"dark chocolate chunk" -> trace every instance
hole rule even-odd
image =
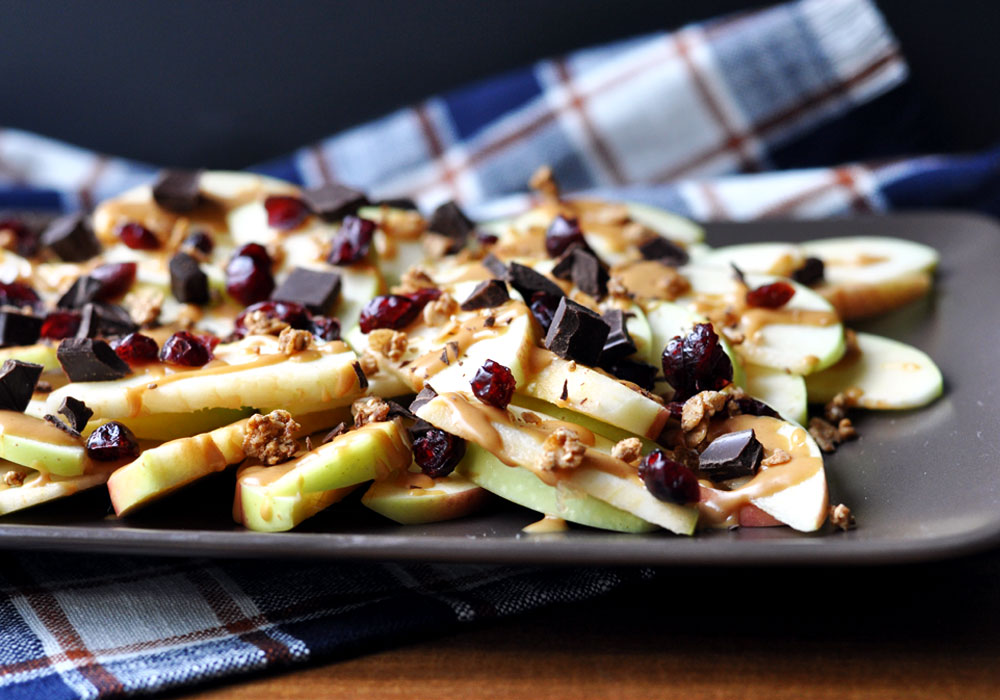
[[[200,189],[200,181],[201,175],[200,171],[178,170],[166,170],[161,172],[153,186],[153,197],[158,206],[171,212],[180,213],[188,212],[197,207],[201,200]]]
[[[531,268],[515,262],[510,264],[508,272],[510,284],[521,294],[526,303],[530,303],[535,293],[541,292],[550,297],[557,298],[564,296],[562,289],[554,282]]]
[[[655,390],[655,382],[658,371],[656,367],[646,363],[626,358],[608,362],[602,361],[602,369],[619,379],[633,383],[646,390],[651,392]]]
[[[568,281],[572,280],[573,256],[576,246],[574,246],[560,257],[556,262],[551,271],[551,275],[557,279]]]
[[[67,423],[79,432],[82,431],[94,413],[84,402],[70,396],[66,396],[63,400],[57,410],[58,413],[66,417]]]
[[[608,271],[602,262],[589,250],[580,246],[575,246],[571,252],[572,259],[571,276],[574,285],[583,292],[598,300],[606,296],[609,277]]]
[[[0,367],[0,410],[6,410],[22,412],[27,408],[39,378],[43,369],[42,365],[8,359]]]
[[[507,280],[509,272],[506,264],[505,264],[493,254],[489,253],[481,260],[481,264],[498,279]]]
[[[625,312],[619,309],[610,309],[602,314],[602,317],[609,326],[610,330],[602,351],[601,362],[608,363],[624,358],[635,353],[637,348],[627,329]]]
[[[437,396],[437,392],[430,386],[425,386],[416,396],[411,403],[409,407],[410,411],[416,414],[422,406],[430,401]]]
[[[323,437],[322,444],[325,444],[330,442],[337,437],[347,431],[347,427],[344,422],[340,422]]]
[[[361,366],[359,362],[354,362],[352,366],[358,379],[360,388],[363,390],[368,388],[369,384],[368,379]]]
[[[55,415],[51,414],[46,414],[42,417],[52,425],[71,436],[77,438],[82,437],[80,432],[66,423]]]
[[[749,429],[719,436],[708,445],[699,457],[699,469],[713,481],[724,481],[735,478],[756,474],[762,461],[763,447],[756,438],[752,429]]]
[[[480,283],[475,287],[467,299],[462,303],[460,308],[465,311],[477,310],[485,308],[493,308],[502,305],[510,299],[506,283],[498,279],[491,279]]]
[[[373,206],[383,206],[391,208],[412,211],[418,211],[418,207],[412,199],[403,197],[405,198],[391,198],[379,200]]]
[[[57,350],[57,359],[71,381],[106,381],[118,379],[128,375],[131,371],[127,363],[118,356],[105,341],[88,338],[70,338],[62,341]]]
[[[564,380],[562,390],[559,398],[563,401],[567,401],[569,396],[568,387],[568,380]]]
[[[331,183],[307,190],[303,194],[303,199],[315,215],[327,221],[335,221],[343,219],[347,215],[355,214],[359,208],[368,204],[368,199],[364,193],[344,185],[336,183]]]
[[[544,341],[545,347],[564,359],[573,360],[585,365],[593,365],[597,363],[610,330],[609,326],[598,314],[583,306],[564,297],[560,301]]]
[[[101,246],[97,239],[84,214],[78,213],[64,216],[57,219],[48,226],[43,233],[41,239],[42,246],[51,248],[62,260],[69,262],[84,262],[101,252]]]
[[[184,252],[178,252],[170,259],[169,268],[172,295],[181,303],[203,305],[208,303],[210,299],[207,274],[201,269],[197,259]]]
[[[658,261],[671,266],[678,266],[686,264],[689,260],[689,256],[686,250],[682,247],[662,237],[656,237],[641,243],[638,247],[640,253],[644,259]]]
[[[391,419],[394,418],[399,417],[410,420],[416,420],[416,416],[407,408],[392,400],[385,400],[389,407],[389,412],[387,417]]]
[[[14,237],[14,249],[17,254],[23,257],[32,257],[37,254],[39,249],[41,232],[57,218],[57,214],[45,212],[18,210],[0,210],[0,231],[5,231]]]
[[[43,321],[42,317],[26,314],[10,309],[1,309],[0,314],[0,347],[31,345],[37,342],[40,336]]]
[[[271,298],[275,300],[298,303],[307,308],[311,313],[323,315],[329,313],[340,295],[342,281],[341,275],[335,272],[296,267],[289,274],[278,288],[272,293]]]
[[[76,335],[77,338],[114,337],[124,336],[137,331],[139,327],[132,319],[128,311],[117,305],[101,302],[92,302],[84,305],[81,311],[80,325]]]
[[[465,214],[454,201],[449,201],[436,208],[428,223],[428,230],[445,236],[463,244],[476,225]]]
[[[59,299],[56,304],[57,308],[68,309],[78,309],[82,307],[86,304],[95,300],[103,285],[99,280],[86,275],[77,278],[72,285]]]
[[[792,279],[801,284],[808,286],[816,285],[824,280],[825,267],[821,259],[814,257],[807,257],[802,266],[793,272]]]

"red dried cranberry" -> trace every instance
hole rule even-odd
[[[342,225],[333,239],[327,262],[334,265],[339,265],[355,263],[364,258],[368,254],[371,242],[377,225],[372,221],[354,216],[345,216]]]
[[[576,218],[567,218],[560,215],[556,217],[550,225],[546,233],[545,242],[546,249],[549,255],[554,258],[561,256],[571,245],[576,244],[586,245],[583,233]]]
[[[95,299],[101,301],[109,301],[125,294],[133,286],[136,276],[137,266],[135,262],[125,262],[121,263],[112,263],[100,265],[91,272],[89,276],[99,282],[100,286],[95,295]]]
[[[421,307],[421,309],[428,303],[439,298],[442,293],[440,289],[430,287],[424,287],[405,295]]]
[[[282,230],[289,230],[297,228],[311,213],[305,202],[297,197],[287,196],[268,196],[263,204],[267,212],[268,223],[270,227]]]
[[[682,401],[701,391],[708,390],[718,390],[731,383],[733,375],[732,364],[722,345],[720,339],[709,323],[695,324],[694,329],[686,336],[677,336],[669,341],[662,353],[662,365],[665,379],[675,390],[674,401]]]
[[[427,303],[441,296],[441,290],[432,288],[423,288],[412,293],[403,295],[384,295],[373,298],[362,310],[359,321],[362,333],[367,333],[374,329],[386,328],[397,330],[402,328],[414,321]]]
[[[322,316],[317,316],[312,319],[310,330],[312,334],[321,340],[328,341],[339,340],[341,336],[341,327],[338,319]]]
[[[661,450],[655,450],[642,459],[639,466],[639,475],[649,492],[658,500],[679,504],[694,503],[700,501],[700,489],[697,478],[688,467],[671,459]]]
[[[420,467],[424,474],[433,478],[440,478],[449,475],[461,460],[465,453],[466,447],[463,439],[439,429],[433,428],[424,432],[413,441],[413,454],[414,460]]]
[[[12,306],[17,308],[30,307],[39,310],[43,307],[40,297],[32,288],[23,283],[14,281],[9,283],[0,282],[0,305]]]
[[[14,239],[16,252],[23,257],[28,257],[32,256],[37,252],[39,245],[39,237],[36,232],[32,231],[24,222],[16,219],[0,219],[0,231],[6,231],[13,235]]]
[[[505,409],[512,399],[516,385],[515,379],[509,368],[488,358],[483,366],[479,368],[470,383],[474,395],[485,404],[501,409]]]
[[[499,239],[498,235],[483,230],[477,229],[475,232],[475,238],[482,246],[491,246],[497,243]]]
[[[795,289],[790,283],[783,281],[777,281],[746,292],[746,302],[749,306],[754,307],[774,309],[785,305],[795,295]]]
[[[79,329],[81,321],[81,316],[79,312],[71,311],[53,311],[47,315],[41,327],[40,337],[54,340],[58,340],[74,336]]]
[[[188,235],[183,242],[182,247],[197,250],[207,255],[211,253],[214,249],[214,241],[206,232],[198,230]]]
[[[262,301],[268,298],[274,289],[275,284],[271,269],[271,260],[265,249],[258,244],[247,244],[239,249],[229,261],[226,267],[226,288],[230,296],[246,306]]]
[[[223,341],[217,336],[210,333],[200,333],[195,336],[206,346],[210,353],[214,353],[215,348]]]
[[[529,309],[542,328],[543,333],[547,333],[559,304],[559,297],[539,291],[532,295]]]
[[[202,366],[208,363],[212,358],[212,352],[204,338],[186,331],[177,331],[163,345],[159,357],[161,361],[171,364],[187,366]]]
[[[117,355],[129,365],[136,365],[154,362],[158,359],[159,347],[153,338],[137,333],[131,333],[118,341],[113,347]]]
[[[245,331],[245,320],[248,315],[257,311],[263,312],[267,317],[279,320],[298,330],[311,330],[311,316],[305,307],[295,302],[273,301],[268,300],[256,303],[243,310],[235,319],[235,326],[238,331]]]
[[[91,433],[86,442],[86,450],[88,457],[96,461],[113,461],[137,458],[140,452],[138,441],[130,429],[118,421],[111,421],[100,426]]]
[[[155,233],[138,223],[132,222],[120,225],[117,231],[117,235],[124,244],[130,248],[141,250],[153,250],[160,247],[160,242]]]

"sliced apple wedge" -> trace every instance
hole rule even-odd
[[[103,467],[97,468],[89,473],[76,476],[60,476],[37,471],[6,461],[0,461],[0,479],[7,478],[10,484],[0,480],[0,516],[71,495],[87,489],[102,485],[107,481],[112,469]],[[15,479],[22,482],[17,486]],[[5,476],[11,474],[17,477]]]
[[[35,344],[37,345],[11,347],[0,349],[0,364],[9,359],[14,359],[43,366],[43,372],[62,370],[56,356],[56,347],[46,344]]]
[[[943,390],[943,382],[940,370],[929,356],[916,348],[894,340],[866,333],[856,333],[858,352],[850,352],[836,365],[806,378],[809,401],[822,403],[830,400],[840,392],[850,391],[856,395],[856,405],[868,409],[882,410],[895,409],[911,409],[926,405],[940,396]]]
[[[424,474],[404,471],[395,478],[374,482],[363,495],[361,501],[368,508],[400,524],[419,524],[443,521],[459,518],[479,510],[489,500],[489,492],[455,472],[443,478],[432,479]]]
[[[79,476],[91,470],[92,462],[87,456],[83,440],[69,435],[45,420],[13,411],[0,411],[0,458],[43,472],[60,476]]]
[[[801,424],[806,423],[808,407],[806,384],[801,376],[780,370],[748,364],[744,367],[746,378],[745,389],[752,397],[761,401],[777,411],[784,419]]]
[[[131,430],[138,439],[161,441],[168,441],[210,431],[233,423],[247,417],[253,413],[253,409],[218,409],[205,409],[188,413],[167,413],[125,418],[118,420]],[[101,424],[108,422],[104,417],[90,421],[82,434],[88,435]]]
[[[302,522],[343,499],[359,486],[355,485],[332,490],[309,493],[298,493],[287,496],[277,496],[269,493],[267,489],[249,486],[242,486],[238,482],[236,499],[234,503],[234,520],[248,529],[263,532],[279,532],[291,530]],[[243,476],[247,471],[258,467],[250,466],[240,470],[238,479],[241,483]]]
[[[794,271],[801,267],[806,258],[800,246],[794,243],[774,242],[763,242],[732,245],[703,251],[694,262],[700,266],[721,268],[730,271],[735,264],[743,273],[772,275],[790,277]]]

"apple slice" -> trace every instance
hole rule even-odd
[[[466,456],[457,468],[460,473],[482,488],[511,502],[543,514],[561,518],[570,522],[602,529],[623,532],[645,532],[656,530],[656,526],[560,482],[554,486],[546,484],[525,468],[507,466],[488,451],[469,441],[466,448]]]
[[[763,242],[732,245],[703,251],[693,262],[700,266],[721,268],[731,271],[731,266],[735,265],[744,273],[772,275],[790,277],[794,271],[802,266],[805,256],[799,245],[793,243],[777,242]]]
[[[248,529],[263,532],[279,532],[291,530],[305,520],[315,515],[329,506],[342,500],[357,488],[357,485],[332,490],[309,493],[299,493],[288,496],[278,496],[271,494],[264,488],[241,486],[238,482],[234,507],[234,520]],[[251,466],[240,470],[238,478],[241,483],[244,472],[257,467]]]
[[[56,356],[56,347],[46,344],[36,344],[28,346],[17,346],[0,349],[0,364],[9,359],[14,359],[43,366],[43,372],[62,371]]]
[[[700,316],[684,307],[666,301],[652,300],[645,303],[646,318],[651,330],[651,338],[647,356],[643,360],[658,368],[662,367],[662,353],[669,341],[676,337],[688,335],[697,323],[708,322],[707,318]],[[720,341],[733,366],[733,383],[738,386],[744,386],[746,381],[742,361],[726,338],[719,333]]]
[[[247,417],[253,413],[251,408],[235,409],[215,408],[217,409],[204,409],[187,413],[168,413],[124,418],[119,421],[128,427],[140,439],[160,441],[168,441],[210,431],[230,424]],[[109,421],[103,417],[89,421],[83,432],[87,436],[100,425]]]
[[[86,453],[83,441],[64,432],[45,420],[13,411],[0,411],[0,458],[5,459],[41,472],[63,476],[79,476],[90,470],[92,464]]]
[[[855,390],[859,394],[855,405],[869,409],[911,409],[926,405],[940,396],[943,390],[943,382],[940,370],[929,356],[916,348],[894,340],[866,333],[857,333],[858,352],[850,352],[837,364],[821,372],[810,375],[805,379],[809,400],[820,403],[827,402],[840,392]]]
[[[59,476],[33,470],[4,460],[0,464],[0,480],[5,474],[15,473],[23,482],[18,486],[9,485],[1,480],[0,481],[0,516],[47,502],[72,495],[81,491],[101,485],[107,481],[112,469],[102,467],[89,473],[75,476]]]
[[[786,420],[801,424],[805,423],[807,419],[808,405],[806,383],[801,376],[781,370],[749,364],[744,366],[746,378],[745,390],[753,397],[768,405],[780,414]]]
[[[400,524],[419,524],[443,521],[462,517],[478,510],[485,505],[490,493],[457,473],[453,473],[443,478],[433,479],[423,474],[406,471],[391,479],[374,482],[362,497],[361,503],[370,509]]]
[[[705,237],[704,229],[690,219],[661,208],[636,202],[624,202],[625,206],[632,220],[651,229],[663,237],[672,241],[688,245],[702,242]]]

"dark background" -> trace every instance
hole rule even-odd
[[[239,167],[259,162],[438,91],[572,49],[761,5],[739,0],[670,2],[643,0],[546,0],[466,1],[359,0],[280,2],[222,0],[131,3],[99,0],[77,3],[53,0],[0,0],[0,125],[26,129],[110,153],[168,165]],[[997,1],[878,0],[912,67],[911,84],[865,108],[883,115],[883,130],[860,129],[835,153],[824,152],[821,139],[789,166],[925,151],[979,149],[1000,141],[1000,94],[998,90],[1000,5]]]

